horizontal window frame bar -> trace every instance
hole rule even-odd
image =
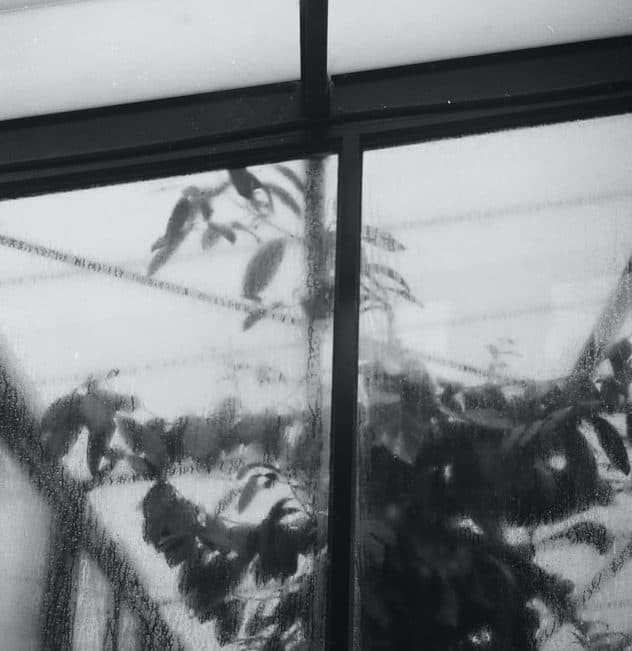
[[[313,118],[304,115],[301,83],[289,83],[32,118],[0,122],[0,198],[218,168],[246,160],[251,164],[340,151],[343,136],[357,136],[364,150],[480,131],[502,129],[626,112],[632,108],[632,36],[434,63],[339,76],[332,79],[330,116]]]

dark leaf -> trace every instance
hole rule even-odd
[[[242,329],[245,331],[249,329],[262,319],[267,315],[268,310],[264,308],[253,311],[247,315],[242,325]]]
[[[165,265],[168,260],[172,257],[175,251],[175,247],[173,248],[165,246],[165,247],[158,249],[152,258],[148,266],[147,272],[147,276],[151,276],[157,271]]]
[[[333,286],[321,285],[308,297],[301,301],[301,305],[307,317],[312,320],[327,319],[331,314],[333,309],[334,293],[335,290]]]
[[[107,428],[89,429],[87,451],[87,461],[90,472],[93,478],[97,475],[101,461],[110,444],[115,428],[114,422],[112,421],[111,427]]]
[[[533,466],[536,490],[541,497],[542,504],[552,504],[558,495],[558,487],[553,472],[552,468],[541,459],[535,459]]]
[[[609,531],[603,524],[589,521],[582,521],[571,526],[563,531],[551,536],[551,540],[562,539],[562,538],[570,540],[573,544],[586,544],[595,547],[601,555],[605,554],[611,549],[614,539],[613,535]]]
[[[619,374],[623,371],[626,364],[632,354],[632,344],[626,337],[612,344],[604,351],[604,355],[610,362],[615,375]]]
[[[166,245],[170,246],[185,235],[185,228],[194,216],[194,210],[192,201],[187,196],[183,196],[178,200],[171,213],[166,229],[164,239]]]
[[[385,287],[385,290],[400,296],[406,300],[419,306],[423,308],[423,303],[407,291],[401,288]]]
[[[114,416],[119,398],[118,394],[108,394],[108,392],[90,392],[81,399],[81,410],[83,421],[88,429],[87,463],[93,477],[97,474],[99,466],[105,452],[109,446],[116,427]]]
[[[614,377],[608,376],[602,381],[600,389],[600,397],[603,404],[609,412],[615,411],[620,405],[622,401],[622,391],[620,385]]]
[[[300,217],[302,213],[301,207],[294,197],[285,189],[275,184],[267,184],[266,187],[270,194],[280,201],[285,206],[291,210],[295,215]]]
[[[213,210],[210,203],[209,199],[202,199],[199,204],[200,211],[204,220],[208,222],[213,214]]]
[[[203,622],[213,618],[219,617],[223,618],[230,614],[227,610],[225,604],[233,600],[227,601],[230,592],[239,582],[247,565],[244,559],[238,555],[231,553],[223,553],[211,550],[207,546],[198,543],[189,559],[181,567],[179,578],[179,589],[184,596],[186,605],[193,610],[198,618]],[[231,617],[227,617],[227,624],[231,623]]]
[[[259,189],[263,189],[263,186],[257,177],[250,172],[245,168],[239,168],[235,169],[229,169],[228,173],[231,181],[236,190],[241,196],[250,201],[253,201],[255,197],[255,191]]]
[[[235,243],[236,237],[234,230],[228,226],[221,224],[213,222],[209,222],[207,228],[207,232],[214,232],[218,234],[223,237],[233,245]]]
[[[299,192],[304,193],[306,188],[305,182],[300,178],[298,174],[291,169],[285,165],[280,164],[275,166],[275,169],[291,182],[294,186]]]
[[[118,431],[135,453],[143,455],[145,459],[157,473],[166,467],[170,460],[166,443],[166,424],[164,420],[159,418],[152,419],[144,423],[140,423],[132,418],[117,414]]]
[[[216,229],[208,228],[202,233],[201,244],[203,250],[207,250],[211,248],[219,241],[222,236]]]
[[[390,233],[369,225],[364,225],[362,231],[362,239],[373,245],[387,250],[391,252],[405,250],[406,247],[393,237]]]
[[[618,430],[610,423],[605,419],[598,416],[593,416],[592,422],[598,437],[599,442],[612,465],[617,469],[627,475],[630,471],[630,465],[627,451]]]
[[[195,545],[195,537],[199,529],[197,509],[187,500],[181,497],[174,487],[167,483],[159,482],[149,490],[143,501],[143,537],[146,542],[154,546],[159,552],[163,553],[168,564],[174,566],[190,558],[193,553]]]
[[[299,553],[305,553],[315,546],[317,538],[317,528],[314,520],[308,517],[296,519],[292,518],[292,523],[283,522],[284,517],[300,513],[299,509],[291,505],[293,500],[287,498],[277,501],[270,511],[267,518],[262,522],[253,538],[252,543],[259,555],[258,575],[261,580],[266,581],[273,577],[284,578],[296,573]]]
[[[43,414],[40,425],[43,446],[47,454],[54,459],[58,459],[64,456],[75,442],[84,423],[81,411],[81,404],[83,397],[74,392],[63,396],[52,403]]]
[[[254,300],[259,300],[259,295],[262,290],[266,288],[271,281],[278,270],[284,255],[286,244],[286,238],[277,238],[266,242],[261,246],[250,260],[246,269],[242,287],[242,293],[244,297]]]
[[[371,278],[375,274],[385,276],[400,285],[403,290],[410,295],[412,295],[409,285],[401,275],[390,267],[376,263],[367,263],[363,265],[363,272]]]
[[[241,626],[245,608],[245,604],[242,600],[236,599],[231,599],[223,602],[215,611],[216,617],[215,625],[217,637],[219,642],[222,646],[234,642]]]

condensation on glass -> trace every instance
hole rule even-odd
[[[361,293],[359,389],[359,492],[356,548],[358,605],[355,628],[358,648],[491,649],[627,648],[630,644],[632,503],[630,499],[630,386],[632,372],[632,116],[620,116],[488,134],[369,152],[364,157],[363,254]]]
[[[53,609],[69,618],[64,645],[73,649],[141,648],[157,625],[144,620],[124,587],[135,580],[175,642],[188,649],[216,649],[220,643],[246,648],[296,648],[310,640],[321,649],[324,632],[334,261],[337,158],[329,156],[19,199],[0,203],[0,292],[3,371],[23,395],[42,427],[32,450],[2,450],[2,485],[18,472],[13,456],[32,458],[43,467],[44,482],[35,482],[28,473],[11,488],[22,497],[2,514],[3,548],[3,615],[20,611],[3,629],[3,636],[17,631],[11,649],[32,648],[29,635],[40,640]],[[78,495],[86,494],[81,527],[92,522],[86,550],[49,512],[30,487],[60,480],[54,469],[63,468],[70,513]],[[65,611],[49,591],[71,583]],[[113,580],[99,553],[117,547],[109,557],[122,581]],[[30,581],[31,608],[24,608],[21,583]]]

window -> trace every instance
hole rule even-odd
[[[360,467],[357,536],[360,593],[359,648],[513,648],[569,648],[575,632],[607,644],[626,638],[630,599],[623,583],[629,558],[626,487],[629,481],[629,433],[626,419],[630,345],[629,263],[632,252],[631,118],[627,115],[500,132],[373,151],[365,153],[360,335]],[[609,345],[602,362],[586,344],[593,337],[593,346]],[[605,559],[624,568],[612,577]]]
[[[0,109],[0,434],[4,548],[0,568],[6,578],[0,625],[12,648],[99,649],[248,649],[357,648],[518,649],[625,648],[629,643],[627,487],[629,483],[629,379],[630,131],[632,48],[628,10],[620,3],[520,8],[509,24],[480,8],[466,22],[460,7],[400,7],[413,37],[386,38],[397,14],[359,14],[351,4],[271,2],[238,16],[211,3],[127,3],[123,19],[116,0],[72,3],[0,3],[0,42],[10,46],[0,65],[7,100]]]

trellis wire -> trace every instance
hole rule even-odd
[[[298,325],[302,320],[274,309],[269,308],[255,301],[250,301],[242,298],[237,299],[211,294],[176,283],[160,280],[110,264],[24,240],[0,234],[0,245],[78,267],[91,272],[136,283],[176,295],[185,296],[217,306],[249,314],[254,311],[260,311],[265,312],[264,317],[283,323]]]

